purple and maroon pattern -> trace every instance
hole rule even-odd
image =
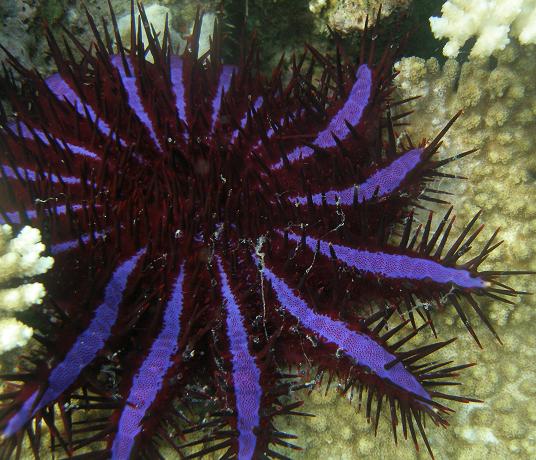
[[[401,362],[397,362],[393,367],[386,366],[396,360],[396,355],[391,353],[367,334],[351,330],[342,322],[316,312],[280,278],[273,273],[266,265],[263,270],[263,275],[270,281],[280,305],[297,319],[302,327],[313,332],[317,336],[326,341],[335,345],[357,365],[364,366],[381,378],[401,388],[408,393],[419,397],[424,401],[432,399],[417,378],[408,371]]]
[[[347,123],[353,126],[357,126],[361,119],[362,115],[370,100],[372,87],[372,73],[367,64],[361,64],[358,68],[355,77],[355,81],[346,100],[342,106],[331,118],[326,127],[321,130],[313,141],[313,145],[323,149],[329,149],[337,146],[337,141],[346,139],[351,133],[350,127],[346,126]],[[292,162],[305,159],[314,154],[314,147],[304,146],[297,146],[287,156],[289,162]],[[280,169],[283,165],[283,160],[273,165],[272,169]]]
[[[28,398],[20,409],[9,421],[3,432],[3,436],[10,437],[22,428],[29,420],[33,416],[44,407],[57,400],[62,394],[78,377],[81,371],[93,361],[106,342],[117,319],[119,306],[123,299],[123,294],[130,276],[144,251],[139,251],[136,255],[118,266],[105,288],[104,301],[95,311],[94,316],[87,328],[78,337],[62,361],[52,369],[44,386],[45,390],[40,394],[37,390]]]
[[[237,427],[239,433],[238,438],[238,459],[246,460],[254,457],[256,442],[255,430],[259,425],[260,417],[259,413],[262,394],[262,389],[260,383],[260,371],[254,359],[249,350],[249,341],[244,319],[231,288],[227,274],[219,257],[217,257],[216,262],[221,281],[221,289],[222,297],[226,306],[226,315],[227,335],[229,340],[232,365],[233,386],[235,391]]]
[[[162,321],[162,328],[152,344],[148,354],[133,379],[125,406],[120,417],[116,434],[111,449],[111,459],[117,459],[130,458],[136,437],[143,428],[143,420],[163,385],[163,380],[173,363],[172,358],[177,352],[180,333],[180,322],[183,304],[185,272],[182,265],[179,274],[172,291],[172,296],[166,305]]]
[[[56,263],[45,279],[49,296],[37,310],[42,350],[26,357],[19,373],[7,375],[0,419],[2,460],[19,450],[26,434],[37,457],[45,424],[51,430],[49,448],[77,458],[158,458],[162,442],[190,459],[221,450],[223,458],[287,458],[284,449],[296,449],[292,435],[276,429],[277,415],[300,415],[293,391],[326,374],[367,395],[366,414],[377,426],[383,401],[389,407],[395,441],[398,423],[418,447],[418,432],[431,455],[423,419],[445,427],[448,410],[438,399],[468,402],[472,399],[443,393],[440,388],[469,364],[452,365],[428,357],[451,341],[440,341],[412,349],[407,342],[423,328],[433,327],[430,305],[450,302],[478,343],[468,313],[471,309],[495,333],[475,297],[488,296],[500,300],[519,293],[496,280],[506,272],[479,272],[479,265],[497,245],[492,237],[479,253],[466,255],[482,227],[473,230],[478,214],[452,242],[448,241],[453,222],[450,208],[434,232],[431,219],[414,229],[412,208],[426,202],[443,203],[441,192],[429,185],[437,177],[450,177],[440,168],[468,153],[441,160],[437,158],[437,145],[450,124],[433,140],[418,147],[398,140],[390,113],[395,47],[376,57],[369,38],[378,31],[364,32],[360,59],[333,59],[312,49],[291,62],[290,75],[283,75],[282,65],[267,79],[257,70],[257,50],[253,47],[239,66],[222,65],[220,35],[216,33],[207,58],[197,58],[200,19],[183,54],[173,54],[168,31],[155,38],[140,5],[141,22],[149,41],[142,44],[133,8],[131,47],[123,48],[112,11],[118,52],[111,42],[111,34],[98,35],[92,16],[88,16],[96,41],[87,51],[73,36],[71,42],[84,55],[80,62],[61,52],[52,34],[46,35],[59,72],[45,80],[10,58],[26,85],[22,92],[13,83],[8,89],[17,118],[0,117],[0,221],[18,227],[28,224],[41,228]],[[155,63],[144,59],[149,50]]]

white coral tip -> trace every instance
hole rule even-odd
[[[25,325],[13,318],[8,318],[6,319],[0,320],[0,353],[25,345],[33,335],[33,330],[29,327]]]

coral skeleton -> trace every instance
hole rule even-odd
[[[447,38],[448,42],[443,49],[443,54],[448,57],[456,57],[466,42],[472,37],[476,37],[476,41],[470,53],[470,57],[489,57],[495,50],[503,50],[510,41],[510,36],[514,36],[523,44],[536,44],[536,1],[532,0],[449,0],[442,6],[442,17],[430,17],[431,28],[435,36],[440,39]]]
[[[27,226],[23,227],[17,236],[13,238],[13,228],[9,225],[0,225],[0,341],[0,352],[4,352],[26,344],[31,337],[33,332],[31,328],[12,317],[15,312],[19,312],[26,309],[32,305],[41,303],[46,292],[42,283],[36,282],[25,282],[26,278],[45,273],[53,266],[53,257],[45,257],[41,255],[46,248],[41,241],[41,234],[38,229]],[[22,283],[15,287],[12,286],[14,281],[21,279]]]

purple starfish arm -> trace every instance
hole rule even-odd
[[[253,104],[253,110],[258,111],[264,102],[263,97],[259,96],[255,101]],[[244,114],[241,120],[240,125],[241,128],[244,129],[248,121],[249,108]],[[238,128],[232,132],[231,141],[232,142],[234,142],[238,136],[239,132]]]
[[[136,114],[138,118],[147,129],[158,150],[163,153],[162,147],[159,141],[152,122],[145,108],[137,86],[137,80],[135,76],[127,76],[122,60],[121,55],[115,55],[111,57],[111,63],[117,70],[119,72],[120,78],[127,94],[128,103],[130,107]],[[134,70],[129,56],[125,58],[131,75],[134,75]]]
[[[20,409],[9,421],[3,433],[4,437],[10,437],[19,431],[38,411],[58,398],[78,377],[85,367],[89,365],[103,347],[111,332],[112,326],[116,323],[120,303],[130,275],[134,270],[144,251],[140,250],[137,254],[124,262],[116,269],[106,287],[103,302],[96,310],[93,318],[88,326],[76,340],[71,348],[67,353],[63,361],[56,365],[49,375],[45,390],[40,399],[36,401],[37,391],[33,393]]]
[[[366,64],[362,64],[358,69],[356,73],[356,79],[347,100],[343,106],[331,120],[327,128],[320,132],[314,142],[315,145],[322,148],[328,148],[335,147],[336,143],[332,135],[333,134],[338,138],[342,140],[347,138],[350,133],[345,121],[354,126],[358,124],[362,116],[363,112],[369,101],[372,85],[372,73],[370,69]]]
[[[75,109],[84,119],[88,114],[91,122],[96,123],[98,128],[104,135],[109,136],[111,132],[109,125],[104,121],[98,117],[93,108],[86,103],[84,103],[81,99],[63,78],[60,74],[54,74],[45,80],[46,85],[57,98],[61,100],[66,100],[75,107]]]
[[[256,442],[255,428],[259,425],[260,417],[259,413],[262,393],[262,389],[260,385],[260,371],[255,362],[254,357],[250,354],[248,344],[248,334],[244,325],[244,320],[238,304],[229,284],[228,277],[218,256],[217,261],[218,270],[221,280],[221,290],[227,311],[227,334],[229,339],[232,358],[233,378],[236,402],[237,422],[237,427],[239,434],[238,442],[239,446],[238,455],[239,460],[248,460],[253,458]]]
[[[179,119],[187,126],[186,106],[185,89],[183,79],[183,60],[179,57],[175,56],[171,56],[170,61],[170,73],[172,88],[175,98],[175,103]],[[186,141],[188,138],[188,134],[186,130],[184,134]]]
[[[173,363],[172,358],[178,351],[178,342],[180,331],[180,318],[182,313],[184,293],[184,264],[182,266],[174,286],[172,295],[166,306],[163,321],[163,326],[159,334],[153,343],[149,352],[133,379],[128,398],[120,418],[117,431],[111,449],[111,459],[117,460],[130,458],[136,436],[142,431],[142,423],[164,382],[164,377]]]
[[[283,127],[290,125],[295,118],[300,115],[301,109],[298,109],[290,114],[288,117],[282,116],[279,121],[279,126]],[[271,140],[276,132],[272,126],[266,132],[266,138]],[[257,143],[254,147],[254,149],[258,149],[262,146],[263,142],[262,138],[257,141]],[[266,172],[262,172],[263,176]]]
[[[410,256],[380,252],[373,252],[330,243],[326,241],[307,236],[306,241],[307,246],[314,252],[319,245],[320,253],[327,257],[331,257],[330,245],[337,258],[345,264],[360,271],[367,272],[387,278],[398,279],[424,280],[428,279],[441,284],[452,283],[463,288],[485,288],[486,282],[482,279],[473,275],[470,271],[459,268],[445,266],[432,260]],[[300,242],[302,237],[290,232],[288,238],[296,242]]]
[[[328,316],[317,313],[280,278],[265,264],[262,271],[263,276],[270,282],[280,305],[297,319],[303,327],[312,331],[326,341],[334,344],[356,363],[369,369],[380,377],[411,393],[427,400],[431,398],[416,377],[404,367],[403,363],[399,362],[388,369],[384,368],[396,359],[395,355],[391,353],[367,335],[350,329],[342,322],[335,320]]]
[[[26,139],[33,140],[37,138],[46,146],[50,146],[50,143],[47,137],[43,131],[36,129],[32,132],[25,123],[20,122],[17,124],[12,122],[9,126],[10,131],[16,136],[20,135]],[[57,139],[50,135],[50,138],[61,148],[65,150],[70,150],[75,155],[80,155],[99,161],[102,159],[97,154],[87,149],[87,148],[76,145]]]
[[[220,74],[217,89],[214,98],[212,102],[212,113],[211,132],[215,132],[214,131],[220,112],[224,94],[225,94],[230,86],[233,74],[237,69],[235,66],[228,65],[224,65]]]
[[[355,188],[357,187],[357,199],[359,203],[370,200],[374,196],[383,197],[388,195],[398,189],[404,180],[421,162],[421,156],[424,150],[419,148],[408,151],[400,156],[387,166],[377,171],[369,177],[366,181],[359,185],[340,190],[330,190],[324,193],[327,205],[336,205],[338,196],[340,205],[352,205],[354,201]],[[312,202],[317,205],[322,205],[322,193],[312,194]],[[308,200],[305,196],[296,197],[296,201],[302,204],[306,204]]]
[[[108,232],[94,232],[92,236],[87,233],[80,236],[80,238],[64,241],[60,243],[55,244],[50,247],[50,251],[52,255],[60,254],[80,247],[80,239],[86,245],[92,238],[98,239],[105,238]]]
[[[20,167],[17,167],[16,170],[20,176],[30,181],[35,182],[42,176],[45,180],[49,180],[53,183],[63,182],[69,184],[80,184],[80,179],[76,177],[70,176],[58,176],[54,174],[50,174],[46,171],[41,174],[39,174],[35,171]],[[16,174],[14,169],[9,166],[5,165],[0,165],[0,167],[8,178],[17,179],[18,175]]]
[[[320,148],[327,149],[337,146],[336,142],[333,137],[334,134],[338,139],[343,140],[347,138],[350,132],[345,122],[355,126],[360,122],[363,113],[369,102],[372,86],[372,73],[370,68],[366,64],[362,64],[358,69],[356,73],[356,79],[346,101],[339,111],[334,115],[325,129],[319,132],[312,144]],[[311,156],[314,152],[313,148],[306,146],[299,146],[287,155],[288,161],[291,163]],[[283,162],[281,161],[272,166],[272,169],[279,169],[283,166]]]
[[[116,134],[112,134],[112,130],[108,124],[100,118],[97,115],[94,109],[87,103],[82,101],[81,99],[61,76],[60,74],[54,74],[45,80],[45,82],[53,94],[60,100],[67,100],[72,105],[73,105],[78,114],[85,118],[88,116],[91,122],[96,124],[97,128],[103,135],[108,136],[116,137]],[[124,146],[128,145],[124,139],[119,139],[120,144]]]
[[[6,215],[10,222],[17,224],[21,223],[20,215],[18,211],[11,212],[6,212]],[[53,208],[53,212],[58,215],[66,214],[68,208],[64,205],[59,205],[54,207]],[[34,208],[29,210],[25,210],[26,216],[31,220],[35,220],[37,217],[37,212]],[[74,204],[69,207],[73,212],[77,212],[83,209],[83,206],[80,204]],[[3,216],[0,214],[0,224],[4,224],[7,223]],[[49,212],[46,209],[45,212]],[[98,204],[97,208],[100,207]]]

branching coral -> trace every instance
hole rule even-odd
[[[16,287],[12,286],[15,280],[23,279],[44,273],[53,266],[53,258],[40,256],[46,247],[41,243],[41,235],[39,230],[28,226],[24,227],[17,236],[13,237],[12,228],[8,225],[1,225],[0,230],[0,287],[0,313],[2,317],[0,321],[0,353],[27,343],[32,334],[32,329],[13,318],[12,314],[26,309],[31,305],[41,303],[45,293],[45,287],[39,282],[28,283],[24,282]]]
[[[429,19],[433,33],[438,39],[447,38],[448,42],[443,49],[443,54],[448,57],[457,57],[461,47],[472,37],[476,35],[476,41],[471,51],[471,57],[488,57],[496,50],[503,50],[510,41],[509,35],[517,36],[522,44],[536,43],[536,0],[449,0],[442,6],[442,17],[433,17]]]

